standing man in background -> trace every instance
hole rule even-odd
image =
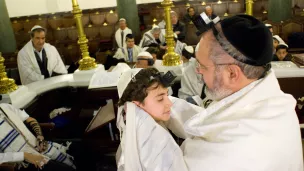
[[[119,29],[116,31],[115,36],[116,44],[118,48],[121,48],[126,46],[125,41],[126,43],[126,35],[131,34],[132,34],[132,30],[127,27],[126,19],[122,18],[119,21]]]

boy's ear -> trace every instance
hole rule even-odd
[[[140,107],[140,104],[142,104],[138,101],[132,101],[133,103],[139,107]]]

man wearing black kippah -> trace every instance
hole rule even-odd
[[[267,27],[254,17],[246,15],[237,15],[215,23],[203,17],[197,18],[194,23],[202,33],[202,38],[196,57],[196,67],[197,73],[202,75],[206,88],[206,96],[214,101],[212,105],[191,117],[183,125],[184,130],[191,138],[186,139],[181,147],[186,165],[189,171],[281,171],[303,171],[303,163],[302,148],[299,122],[295,110],[296,101],[292,96],[281,91],[278,81],[270,64],[272,57],[273,50],[272,35]],[[207,30],[200,30],[202,25],[209,25],[211,29]],[[174,121],[167,126],[176,134],[180,132],[169,126],[175,122]],[[185,112],[181,115],[188,118],[190,114]],[[179,117],[170,116],[175,119]]]

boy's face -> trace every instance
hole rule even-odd
[[[134,38],[132,39],[128,38],[126,41],[127,45],[127,48],[133,48],[135,44],[134,42]]]
[[[172,103],[168,97],[168,88],[165,88],[161,86],[159,86],[156,88],[155,89],[156,85],[152,85],[149,89],[148,87],[148,96],[145,98],[144,103],[141,103],[137,105],[142,108],[144,110],[149,114],[151,115],[154,120],[159,121],[168,121],[170,118],[170,113],[172,105]]]
[[[280,49],[276,52],[276,56],[277,55],[279,59],[284,59],[286,57],[287,53],[286,49]]]
[[[273,47],[276,48],[278,46],[279,42],[277,40],[273,39]]]

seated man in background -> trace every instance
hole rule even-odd
[[[279,36],[278,35],[274,35],[273,38],[273,43],[274,53],[273,51],[274,55],[276,53],[276,49],[279,44],[286,44],[283,39]]]
[[[175,11],[171,11],[171,20],[173,27],[173,32],[178,36],[178,40],[180,41],[184,41],[186,33],[186,31],[185,24],[179,20],[177,13]]]
[[[123,62],[127,62],[132,63],[137,61],[137,57],[138,55],[142,50],[139,46],[135,45],[135,41],[133,36],[132,34],[128,34],[126,37],[126,42],[127,46],[120,48],[117,50],[114,56],[114,58],[118,59],[118,61]]]
[[[55,162],[62,163],[65,170],[72,170],[76,168],[73,162],[73,157],[66,153],[67,147],[51,142],[45,140],[40,127],[37,121],[33,118],[28,115],[24,110],[22,111],[16,108],[9,104],[2,103],[0,106],[0,136],[1,140],[0,147],[1,151],[4,152],[4,157],[1,162],[9,162],[11,155],[12,157],[11,162],[19,162],[21,166],[26,166],[24,160],[40,168],[46,164],[50,160],[54,160]],[[31,131],[26,127],[27,124],[35,134],[34,136]]]
[[[126,35],[131,34],[132,34],[132,30],[127,27],[126,19],[122,18],[119,21],[119,27],[115,34],[115,38],[116,44],[118,48],[121,48],[126,46],[125,41],[126,43]]]
[[[276,48],[276,52],[273,57],[273,61],[291,61],[292,59],[292,55],[288,53],[288,45],[284,43],[280,43],[282,44],[278,44],[278,46]]]
[[[40,26],[36,25],[31,30],[31,40],[20,50],[18,54],[17,61],[21,82],[24,85],[51,77],[63,74],[67,74],[67,70],[56,48],[53,46],[45,42],[46,30]]]
[[[146,68],[153,67],[154,63],[154,60],[152,56],[149,52],[140,52],[137,58],[137,61],[134,67],[137,68]]]
[[[190,7],[188,8],[187,9],[187,14],[184,16],[183,21],[187,24],[192,22],[192,19],[193,21],[196,15],[196,13],[194,7]]]
[[[139,46],[142,48],[149,46],[151,44],[159,44],[157,45],[161,48],[164,48],[165,39],[163,35],[161,33],[161,29],[157,26],[154,27],[150,30],[145,33],[144,34],[140,42]]]
[[[159,49],[156,47],[150,47],[146,49],[146,52],[149,52],[152,56],[154,61],[158,60],[157,59],[157,55],[159,54]]]
[[[269,29],[269,30],[273,35],[273,26],[271,24],[267,24],[266,22],[265,26]]]
[[[195,62],[189,62],[188,67],[187,65],[184,69],[184,73],[181,78],[181,87],[178,92],[178,97],[198,106],[202,105],[201,100],[203,100],[206,96],[204,92],[204,83],[201,75],[197,74],[196,65],[196,59],[194,58],[192,59],[195,59]],[[195,52],[196,54],[199,48],[199,44],[198,44],[195,49]]]

